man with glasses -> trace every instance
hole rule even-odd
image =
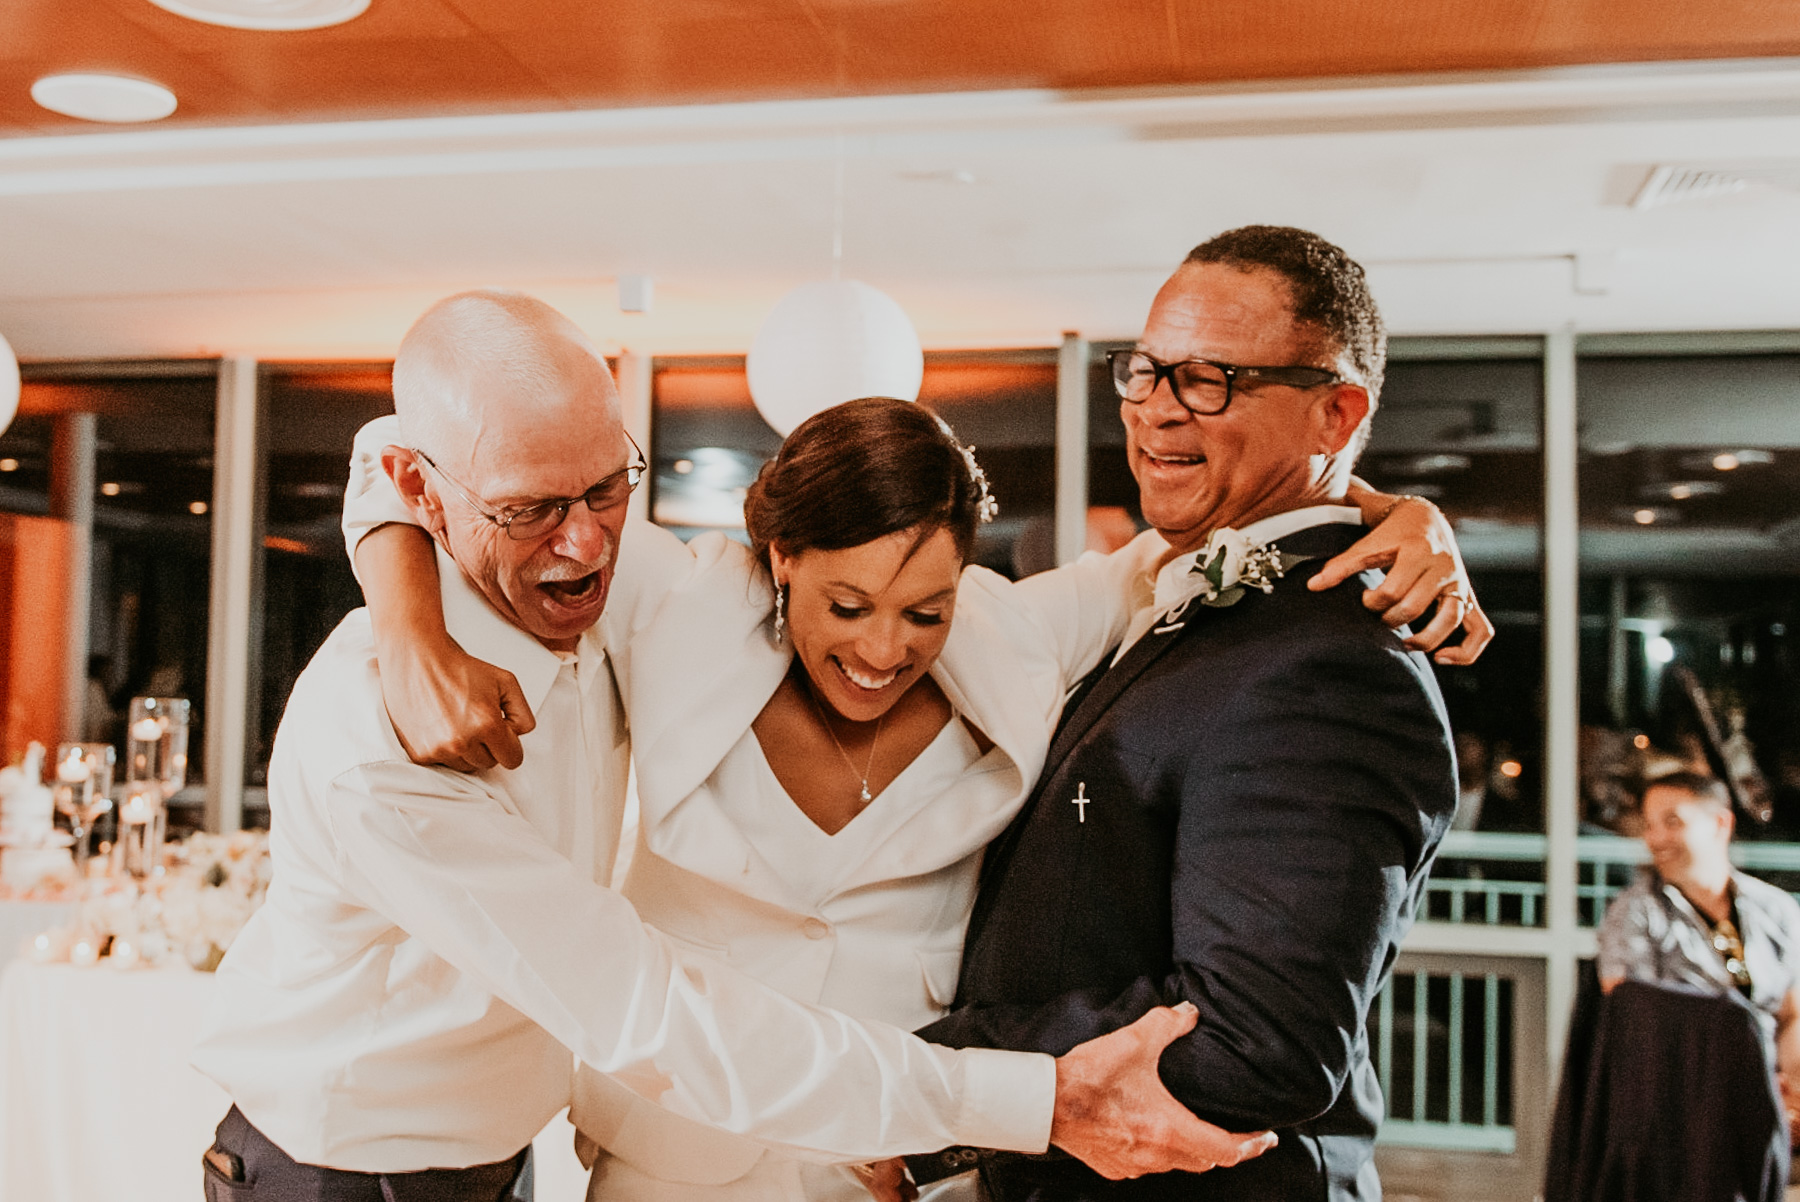
[[[1232,1129],[1275,1128],[1280,1144],[1259,1159],[1201,1176],[1173,1173],[1109,1183],[1070,1159],[981,1155],[983,1179],[996,1200],[1379,1198],[1371,1151],[1383,1106],[1364,1026],[1416,911],[1430,865],[1458,798],[1450,732],[1429,664],[1415,647],[1464,623],[1471,637],[1437,658],[1467,663],[1490,633],[1478,610],[1452,602],[1414,639],[1363,608],[1363,582],[1310,574],[1358,537],[1359,512],[1344,503],[1382,380],[1386,336],[1360,267],[1329,242],[1302,230],[1248,226],[1198,246],[1158,293],[1138,345],[1109,356],[1144,516],[1172,544],[1120,649],[1072,694],[1032,798],[990,849],[965,946],[957,1010],[920,1033],[935,1043],[1055,1051],[1182,999],[1199,1007],[1199,1026],[1164,1051],[1161,1078],[1197,1115]],[[1402,597],[1414,581],[1389,580],[1380,589]],[[959,1148],[936,1159],[958,1168],[970,1158]],[[1406,605],[1388,615],[1396,624],[1421,615]]]
[[[650,591],[607,607],[630,492],[644,474],[643,456],[625,434],[607,365],[567,319],[533,298],[493,291],[462,294],[433,306],[403,340],[393,384],[404,445],[387,447],[380,462],[415,520],[437,539],[445,637],[512,673],[506,705],[519,735],[506,764],[471,775],[412,764],[383,707],[375,640],[365,610],[346,617],[296,683],[275,742],[269,776],[274,874],[267,900],[220,965],[215,1015],[193,1058],[235,1101],[203,1159],[208,1202],[262,1199],[344,1202],[492,1202],[529,1193],[529,1143],[571,1100],[574,1055],[676,1113],[820,1159],[867,1159],[964,1139],[1041,1152],[1052,1137],[1129,1173],[1253,1156],[1265,1143],[1205,1128],[1162,1091],[1154,1069],[1160,1047],[1192,1021],[1165,1009],[1145,1024],[1062,1057],[937,1049],[902,1031],[801,1004],[706,957],[676,951],[606,887],[618,848],[629,751],[614,678]],[[643,536],[632,572],[655,580],[657,550],[691,564],[684,549]]]
[[[1739,993],[1755,1009],[1776,1059],[1791,1137],[1800,1132],[1800,975],[1800,904],[1784,890],[1734,869],[1728,853],[1736,822],[1724,783],[1711,777],[1681,770],[1652,780],[1643,795],[1644,838],[1652,863],[1610,904],[1598,935],[1598,971],[1602,988],[1609,992],[1625,979],[1684,985],[1713,993]]]

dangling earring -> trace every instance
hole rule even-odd
[[[779,646],[784,642],[786,622],[785,617],[785,601],[787,589],[786,585],[778,585],[775,592],[775,608],[773,624],[774,641]]]

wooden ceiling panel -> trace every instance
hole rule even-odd
[[[319,30],[273,32],[235,29],[193,21],[162,9],[146,0],[103,0],[115,8],[120,16],[164,41],[213,61],[230,62],[261,47],[275,50],[303,46],[390,40],[469,37],[474,31],[458,10],[441,0],[373,0],[369,9],[356,20]],[[94,0],[75,0],[84,6]]]
[[[94,131],[94,124],[50,113],[33,103],[28,92],[32,81],[52,73],[86,71],[121,74],[156,81],[177,91],[180,118],[208,123],[280,119],[279,113],[234,81],[230,62],[190,51],[178,36],[199,27],[169,15],[171,38],[162,37],[137,20],[134,8],[107,0],[87,0],[73,4],[31,0],[0,3],[0,90],[0,130],[41,133]],[[147,2],[134,6],[161,13]]]
[[[470,25],[489,34],[530,32],[547,34],[578,29],[613,41],[642,35],[664,24],[673,27],[692,22],[730,21],[759,23],[801,17],[815,21],[805,0],[671,0],[609,0],[603,5],[590,0],[518,0],[498,4],[488,0],[447,0]]]
[[[747,38],[742,20],[721,18],[605,30],[592,27],[530,29],[497,34],[493,40],[545,81],[563,101],[575,107],[668,103],[673,99],[690,102],[814,96],[842,92],[842,87],[820,88],[819,80],[832,78],[832,56],[816,26],[802,14],[764,17],[756,23],[757,37]]]
[[[177,125],[306,120],[1008,87],[1128,87],[1456,70],[1496,70],[1574,63],[1800,55],[1800,5],[1790,0],[1720,0],[1698,15],[1692,0],[1396,0],[1359,5],[1330,0],[933,0],[406,0],[375,0],[362,18],[330,29],[289,33],[247,33],[186,21],[141,0],[0,0],[0,137],[96,128],[43,113],[26,96],[31,80],[53,71],[104,70],[154,79],[178,93]]]
[[[1406,5],[1321,5],[1312,0],[1273,0],[1264,4],[1225,7],[1205,0],[1181,0],[1176,16],[1182,63],[1188,71],[1203,70],[1208,81],[1399,73],[1421,70],[1465,70],[1523,65],[1522,55],[1533,39],[1548,0],[1494,0],[1474,7],[1455,0],[1414,0]]]
[[[1552,61],[1571,63],[1589,62],[1782,56],[1800,55],[1800,5],[1786,0],[1724,0],[1706,5],[1702,15],[1690,0],[1586,0],[1582,2],[1552,5],[1546,14],[1541,48]]]
[[[358,43],[355,54],[342,44],[299,43],[278,53],[262,52],[239,59],[241,80],[260,95],[292,102],[302,96],[309,112],[320,118],[395,117],[425,111],[442,114],[558,108],[561,101],[542,79],[524,68],[504,48],[470,32],[460,37],[399,38]]]
[[[987,5],[977,10],[958,0],[914,0],[904,5],[837,4],[825,14],[845,46],[850,82],[858,91],[953,90],[960,88],[1129,86],[1163,82],[1176,66],[1165,0],[1119,0],[1099,6],[1088,0]]]

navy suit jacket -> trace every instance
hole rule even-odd
[[[1252,589],[1231,607],[1188,606],[1086,682],[1069,702],[1036,789],[1012,825],[990,846],[966,942],[957,1008],[920,1034],[936,1043],[1059,1053],[1132,1022],[1153,1007],[1189,1000],[1199,1008],[1198,1028],[1166,1049],[1160,1067],[1167,1088],[1198,1115],[1234,1131],[1278,1130],[1278,1148],[1237,1168],[1108,1182],[1070,1157],[985,1156],[983,1176],[1000,1199],[1366,1199],[1380,1197],[1370,1155],[1383,1104],[1367,1048],[1365,1021],[1413,919],[1433,857],[1452,816],[1458,791],[1448,722],[1429,664],[1361,605],[1361,579],[1320,594],[1304,588],[1315,563],[1292,569],[1267,596]],[[1348,546],[1362,530],[1332,523],[1278,539],[1282,551],[1323,559]]]

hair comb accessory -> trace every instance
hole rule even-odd
[[[976,509],[978,520],[982,523],[992,522],[997,516],[999,511],[998,501],[992,494],[985,472],[979,465],[974,454],[974,447],[956,443],[956,447],[964,460],[972,483],[977,493]]]

